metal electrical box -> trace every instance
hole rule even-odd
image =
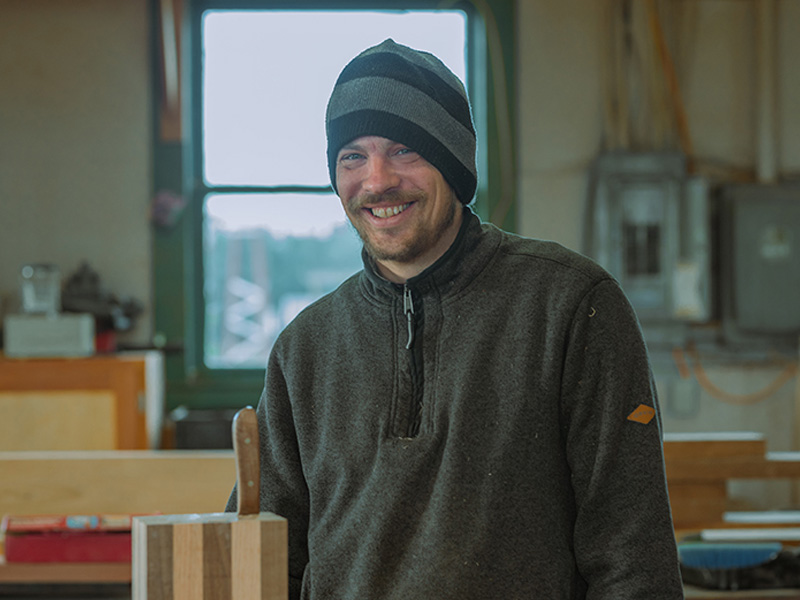
[[[610,153],[599,156],[595,164],[590,212],[588,253],[617,278],[643,322],[688,322],[709,320],[711,309],[710,242],[710,217],[707,185],[703,179],[687,177],[685,156],[674,153]]]
[[[800,332],[800,185],[760,185],[750,184],[724,187],[721,194],[720,233],[721,300],[723,326],[727,336],[733,338],[759,336],[776,339],[783,337],[790,343],[796,343]]]

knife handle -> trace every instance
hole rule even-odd
[[[238,411],[234,417],[232,428],[234,450],[237,474],[237,511],[240,516],[258,514],[260,510],[260,469],[258,424],[255,410],[249,406]]]

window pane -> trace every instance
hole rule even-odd
[[[465,79],[466,15],[461,11],[342,11],[208,10],[202,16],[203,63],[202,84],[202,176],[208,186],[329,186],[324,123],[326,103],[341,68],[359,52],[388,38],[438,55],[461,79]],[[203,204],[204,233],[204,362],[210,368],[262,368],[279,331],[303,308],[361,269],[360,240],[347,222],[338,200],[333,194],[221,193],[208,194]]]
[[[350,275],[361,269],[361,242],[346,218],[338,198],[332,194],[211,194],[204,202],[205,364],[213,368],[263,368],[269,351],[279,332],[303,308],[324,294],[334,289]]]
[[[435,53],[464,81],[465,74],[466,15],[461,11],[207,11],[203,17],[203,148],[205,181],[211,185],[297,185],[324,186],[329,184],[325,154],[324,118],[327,100],[341,68],[359,52],[391,36],[396,42]]]

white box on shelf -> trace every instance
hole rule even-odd
[[[8,357],[34,357],[89,356],[95,353],[95,323],[92,315],[79,313],[61,313],[53,315],[23,314],[10,314],[5,316],[3,329],[4,345],[4,354]]]

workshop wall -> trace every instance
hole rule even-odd
[[[517,3],[518,21],[525,34],[518,36],[518,211],[518,221],[521,234],[556,240],[579,251],[583,246],[588,168],[603,145],[604,123],[604,95],[607,89],[609,1],[573,0],[533,0]],[[695,155],[726,173],[754,170],[757,150],[757,1],[700,0],[664,2],[669,18],[664,21],[665,35],[674,48],[673,56]],[[780,176],[800,178],[800,110],[800,73],[795,60],[800,54],[800,38],[795,34],[800,23],[800,3],[790,0],[775,0],[776,160]]]
[[[150,233],[147,215],[151,184],[151,83],[149,47],[149,13],[147,0],[0,0],[0,231],[0,297],[12,306],[17,294],[20,266],[32,262],[51,262],[59,266],[63,278],[71,273],[85,260],[98,272],[110,292],[139,299],[147,308],[127,341],[144,342],[152,335],[152,303]]]
[[[518,175],[518,222],[521,234],[556,240],[576,250],[584,250],[589,167],[604,143],[604,99],[608,89],[609,2],[532,0],[518,3],[518,21],[527,33],[518,37],[518,112],[519,118]],[[660,3],[665,10],[664,33],[671,46],[695,156],[703,159],[705,170],[719,181],[753,177],[758,159],[758,5],[756,1],[703,0],[686,2],[677,0]],[[750,358],[716,354],[700,354],[697,366],[691,359],[667,353],[652,352],[661,401],[665,432],[756,431],[766,435],[769,451],[800,450],[800,437],[796,417],[800,386],[797,382],[797,357]],[[800,1],[775,0],[774,61],[775,65],[775,160],[779,179],[800,181],[800,78],[796,57],[800,56],[800,38],[795,34],[800,23]],[[799,503],[788,482],[734,484],[732,494],[745,506],[777,508]]]

